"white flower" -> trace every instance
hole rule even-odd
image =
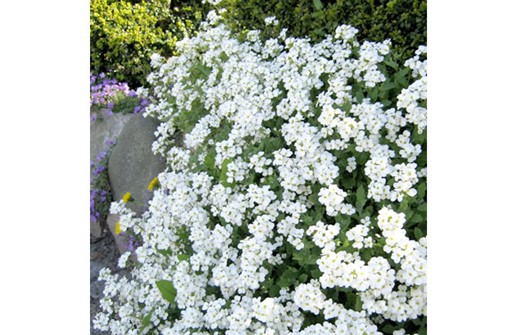
[[[265,20],[264,19],[266,25],[274,25],[274,26],[278,25],[279,21],[275,18],[277,17],[271,16],[273,17],[266,17]]]
[[[325,297],[318,287],[311,283],[308,284],[301,284],[297,287],[295,291],[293,300],[296,305],[303,310],[308,311],[314,314],[319,314],[320,310],[323,309],[324,305]]]

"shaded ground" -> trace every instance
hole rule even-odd
[[[109,335],[109,332],[104,332],[94,329],[92,321],[97,313],[100,312],[99,300],[103,296],[104,282],[97,280],[99,272],[102,268],[107,267],[112,269],[113,273],[126,274],[127,270],[118,268],[117,263],[120,255],[116,247],[115,242],[111,234],[105,230],[101,238],[97,238],[90,236],[90,335]]]

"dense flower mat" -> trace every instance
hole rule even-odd
[[[103,310],[94,321],[95,327],[116,334],[383,334],[426,333],[426,119],[426,49],[424,45],[401,67],[390,59],[390,42],[359,44],[355,36],[358,30],[346,25],[338,27],[333,35],[316,44],[306,39],[287,37],[284,30],[278,38],[263,41],[259,31],[249,32],[245,41],[237,40],[212,12],[196,37],[178,42],[179,55],[166,60],[156,55],[152,59],[153,73],[147,78],[152,87],[138,92],[151,101],[145,114],[161,120],[153,150],[167,158],[168,169],[159,175],[149,209],[140,219],[120,202],[113,203],[110,211],[121,215],[120,230],[137,237],[137,259],[130,278],[120,278],[106,269],[100,274],[106,285],[101,305]],[[184,148],[173,145],[178,132],[185,133]],[[130,265],[128,252],[120,258],[120,266]]]

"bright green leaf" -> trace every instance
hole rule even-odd
[[[161,281],[156,281],[156,284],[164,299],[171,303],[174,303],[177,292],[173,285],[171,281],[165,280],[159,280]]]
[[[142,319],[142,325],[140,331],[144,330],[150,323],[151,318],[155,310],[155,308],[151,308],[153,309]]]

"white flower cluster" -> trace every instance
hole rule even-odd
[[[426,315],[426,237],[413,241],[406,235],[404,214],[379,205],[382,200],[399,204],[408,197],[415,198],[417,185],[426,174],[426,166],[417,165],[423,147],[412,142],[411,129],[422,131],[426,128],[425,62],[415,58],[406,64],[416,77],[414,82],[398,96],[397,108],[386,109],[383,104],[367,98],[360,101],[353,95],[352,85],[357,84],[367,90],[386,80],[377,66],[389,52],[389,42],[359,44],[355,38],[357,30],[349,26],[339,26],[333,35],[316,44],[304,39],[282,36],[262,43],[259,32],[250,32],[245,42],[240,42],[222,25],[211,27],[192,38],[178,42],[179,55],[168,59],[153,57],[152,64],[155,70],[148,78],[153,88],[147,93],[155,99],[146,113],[161,120],[153,150],[167,158],[167,170],[158,176],[160,189],[155,190],[147,212],[139,218],[121,203],[113,203],[112,212],[121,214],[120,229],[131,230],[142,239],[136,252],[138,263],[128,280],[104,271],[101,279],[106,282],[101,313],[95,318],[95,327],[119,335],[153,333],[166,335],[195,334],[381,334],[377,327],[380,318],[396,321],[405,321]],[[366,215],[356,208],[356,186],[346,186],[342,179],[353,174],[364,176],[371,213]],[[362,303],[361,310],[354,310],[328,293],[334,289],[350,290]],[[299,279],[285,275],[306,270],[295,262],[311,262],[321,276]],[[185,136],[185,148],[176,148],[174,136],[192,114],[196,116]],[[169,281],[176,290],[172,302],[166,300],[155,283],[162,280]],[[323,315],[325,322],[302,326],[314,317],[310,314]],[[275,18],[267,18],[266,23],[275,25]],[[312,260],[303,258],[308,253],[316,258]],[[128,255],[124,255],[119,265],[124,265]],[[353,224],[344,226],[344,219]],[[148,325],[142,330],[144,318]]]
[[[331,216],[335,216],[339,213],[351,215],[355,213],[354,207],[350,204],[346,204],[343,202],[345,197],[347,196],[347,193],[339,188],[338,186],[333,184],[326,188],[321,189],[318,194],[320,202],[326,207],[326,211],[327,215]]]
[[[427,60],[420,61],[420,57],[428,52],[426,46],[420,46],[416,52],[416,56],[406,61],[405,65],[412,69],[412,74],[414,78],[418,78],[407,89],[403,89],[398,97],[397,108],[406,110],[406,118],[407,122],[415,124],[417,126],[420,133],[427,127],[427,108],[421,106],[421,102],[426,101],[427,99]]]
[[[320,310],[324,307],[325,298],[326,298],[319,288],[317,280],[315,283],[303,284],[299,285],[296,289],[294,293],[294,302],[297,306],[303,310],[308,311],[314,314],[319,314]]]
[[[313,239],[315,244],[319,247],[323,249],[324,251],[329,250],[331,251],[335,249],[334,238],[339,234],[340,230],[340,225],[336,223],[335,225],[327,225],[320,221],[315,224],[307,229],[307,235],[313,235]]]
[[[350,229],[346,232],[346,235],[349,240],[354,242],[352,245],[355,249],[370,248],[373,246],[373,239],[371,236],[367,236],[369,232],[368,226],[361,224],[359,224],[354,227]]]

